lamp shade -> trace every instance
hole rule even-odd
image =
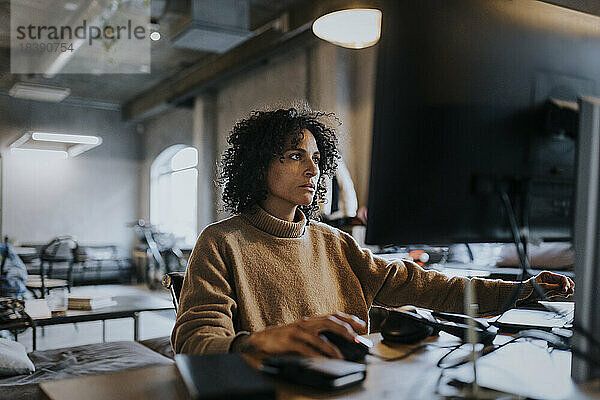
[[[376,44],[380,37],[381,33],[381,25],[382,15],[381,11],[377,9],[356,8],[332,12],[320,17],[313,23],[312,27],[314,34],[320,38],[340,46],[348,48],[357,49],[365,48]]]

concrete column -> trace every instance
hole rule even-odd
[[[308,76],[307,81],[306,97],[309,104],[312,108],[327,111],[336,111],[337,101],[336,85],[337,85],[336,73],[337,67],[337,50],[336,46],[323,42],[320,42],[307,48],[307,55],[306,59],[308,64],[307,69]]]
[[[150,168],[152,163],[152,159],[145,159],[140,162],[139,167],[139,188],[138,207],[139,205],[138,214],[138,218],[150,221]]]
[[[370,165],[373,129],[373,123],[375,96],[377,46],[353,51],[352,64],[352,85],[350,123],[351,146],[355,153],[351,165],[348,165],[355,184],[359,205],[367,205],[368,197],[368,189],[370,174]]]
[[[193,145],[198,151],[198,232],[200,232],[209,224],[217,220],[217,200],[220,196],[218,187],[215,184],[217,169],[216,116],[216,97],[214,93],[206,93],[201,96],[196,98],[194,106],[193,123]]]

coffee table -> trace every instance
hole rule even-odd
[[[151,295],[128,295],[126,296],[113,296],[112,299],[117,302],[115,305],[92,310],[69,310],[60,314],[50,314],[42,307],[35,307],[35,303],[28,302],[38,302],[46,300],[34,300],[26,301],[26,309],[33,320],[33,332],[32,339],[34,352],[36,349],[36,327],[82,322],[97,321],[103,321],[103,342],[105,339],[104,321],[113,319],[126,318],[132,318],[134,321],[134,340],[138,342],[139,334],[139,315],[141,312],[170,310],[175,309],[171,301]],[[28,307],[30,303],[33,307]]]

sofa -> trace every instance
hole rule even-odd
[[[139,342],[131,341],[122,341],[101,343],[65,348],[30,352],[28,356],[35,366],[35,372],[27,375],[19,375],[8,377],[0,377],[0,398],[4,400],[19,400],[42,399],[46,398],[38,384],[45,381],[62,379],[79,376],[100,374],[150,366],[173,364],[173,354],[168,337],[162,337]]]
[[[71,275],[73,286],[107,283],[130,283],[135,276],[136,271],[132,263],[131,259],[127,257],[123,249],[115,245],[106,245],[84,246],[79,245],[75,251]],[[69,279],[69,270],[71,263],[67,262],[54,262],[50,271],[47,264],[45,270],[47,276],[51,278],[60,279]],[[42,245],[34,244],[36,245],[23,245],[37,250],[37,254],[26,256],[21,256],[27,268],[29,274],[40,274],[40,262],[39,253]]]

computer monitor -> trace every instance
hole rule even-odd
[[[598,339],[600,335],[600,216],[600,100],[589,97],[600,95],[600,18],[538,1],[466,0],[449,2],[445,0],[384,1],[382,38],[379,45],[368,219],[366,243],[383,245],[390,244],[513,241],[500,193],[509,193],[523,225],[529,228],[531,237],[547,240],[573,239],[575,247],[575,326],[573,344],[587,355],[600,360],[600,349],[584,337],[582,330]],[[569,123],[549,126],[544,104],[578,101],[578,128]],[[573,356],[572,377],[579,381],[600,376],[598,366]]]
[[[600,18],[535,0],[506,1],[502,0],[424,0],[420,1],[387,1],[382,4],[383,18],[382,35],[379,45],[366,243],[371,244],[447,244],[457,242],[513,242],[500,192],[505,191],[510,197],[521,225],[529,227],[531,239],[570,240],[572,236],[573,202],[575,183],[575,133],[572,129],[556,130],[548,127],[546,103],[577,102],[578,95],[597,95],[600,88]]]
[[[589,333],[598,340],[600,339],[600,293],[597,289],[600,285],[600,149],[600,98],[582,97],[579,102],[579,130],[577,152],[577,186],[574,228],[575,264],[575,326]],[[572,377],[578,381],[586,381],[592,378],[600,378],[600,367],[577,357],[572,358]],[[575,329],[572,342],[580,351],[600,361],[600,348],[592,344],[579,329]]]

